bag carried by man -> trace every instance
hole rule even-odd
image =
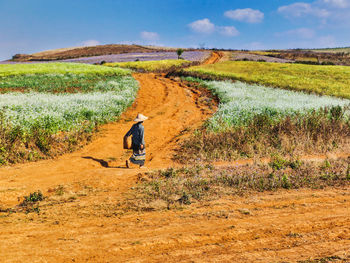
[[[124,136],[123,143],[123,148],[126,149],[131,149],[132,145],[132,141],[131,136]]]

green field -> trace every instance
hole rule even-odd
[[[215,64],[191,67],[182,71],[187,75],[217,79],[223,79],[223,78],[243,81],[251,83],[257,83],[262,85],[309,92],[324,95],[328,95],[346,98],[350,98],[350,67],[342,66],[322,66],[298,64],[272,63],[245,61],[234,62],[228,61]]]
[[[46,64],[32,64],[0,65],[0,165],[26,160],[34,160],[70,151],[79,146],[79,142],[84,140],[101,124],[115,120],[135,99],[138,88],[138,83],[131,75],[129,70],[81,64],[59,63],[48,63]],[[55,148],[60,149],[56,152]]]
[[[129,71],[123,69],[117,68],[113,69],[108,67],[96,67],[95,65],[91,65],[79,63],[42,63],[32,64],[0,64],[0,81],[4,77],[19,75],[44,74],[76,74],[74,75],[83,74],[97,75],[104,76],[108,75],[113,76],[130,75]]]
[[[350,47],[342,47],[340,48],[332,48],[316,49],[305,49],[305,51],[310,51],[324,53],[340,53],[344,52],[345,53],[349,53],[350,51]]]
[[[121,63],[107,63],[103,64],[106,66],[113,67],[127,68],[136,70],[140,70],[148,72],[153,72],[168,71],[168,70],[177,68],[192,64],[190,63],[192,62],[185,60],[174,60],[169,60],[147,61],[119,62]]]

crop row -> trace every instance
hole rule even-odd
[[[0,93],[5,93],[13,91],[23,92],[23,93],[36,91],[37,92],[62,93],[77,93],[81,92],[83,93],[100,91],[105,92],[114,90],[115,86],[109,84],[117,83],[121,83],[128,79],[128,76],[109,76],[85,74],[34,74],[30,75],[19,75],[4,77],[0,84]]]
[[[116,67],[127,68],[136,70],[140,70],[148,72],[155,72],[167,71],[171,69],[174,69],[182,67],[191,64],[191,62],[186,60],[173,59],[171,60],[167,60],[145,61],[137,61],[129,62],[111,63],[107,63],[103,65],[105,66]]]
[[[77,75],[81,74],[86,75],[109,76],[123,76],[128,75],[131,73],[127,70],[119,68],[102,67],[97,67],[93,65],[87,65],[76,63],[39,63],[35,64],[0,64],[0,81],[3,82],[5,77],[11,77],[21,75],[29,76],[32,75],[52,74],[56,75],[59,74],[68,75],[73,74]]]
[[[290,158],[297,158],[301,155],[320,154],[335,150],[342,151],[347,151],[350,140],[350,129],[349,106],[350,100],[326,96],[320,96],[293,91],[267,87],[239,82],[221,81],[207,81],[191,78],[185,80],[198,82],[205,86],[220,98],[219,108],[212,118],[208,120],[205,126],[188,139],[184,141],[175,154],[175,159],[181,162],[188,163],[205,161],[224,160],[229,161],[233,159],[269,157],[276,154]]]
[[[78,128],[83,122],[87,121],[94,125],[108,121],[112,121],[116,117],[120,115],[132,102],[135,98],[138,87],[137,82],[131,77],[125,77],[120,81],[108,81],[102,84],[109,87],[110,91],[104,92],[97,92],[65,94],[40,93],[36,92],[21,93],[13,92],[0,95],[0,107],[6,118],[8,125],[19,128],[29,133],[35,128],[38,127],[44,128],[52,134],[62,131],[66,131]]]
[[[243,126],[248,125],[251,120],[257,115],[262,114],[266,115],[271,119],[277,121],[285,116],[294,115],[305,112],[327,107],[341,106],[342,107],[350,105],[350,100],[326,96],[322,96],[287,90],[240,82],[224,81],[203,81],[199,79],[188,77],[187,80],[201,83],[214,93],[220,100],[219,109],[209,121],[209,127],[213,130],[223,130],[229,127],[236,126]]]
[[[167,60],[177,59],[177,52],[151,52],[149,53],[136,53],[116,54],[100,56],[92,57],[85,57],[74,59],[62,60],[65,62],[69,62],[86,63],[91,64],[100,63],[103,61],[112,63],[113,62],[120,62],[143,61]],[[190,61],[202,61],[206,59],[206,58],[210,56],[210,52],[202,51],[185,51],[182,55],[182,59]]]

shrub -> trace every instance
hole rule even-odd
[[[180,59],[182,54],[184,51],[183,49],[179,48],[178,50],[177,48],[176,54],[177,52],[178,59]]]

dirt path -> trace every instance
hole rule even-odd
[[[130,128],[137,113],[142,113],[150,118],[145,124],[147,156],[147,168],[162,168],[172,166],[171,156],[177,140],[183,135],[188,134],[201,124],[211,113],[198,102],[198,94],[180,86],[179,84],[160,75],[150,74],[135,74],[134,76],[140,83],[141,87],[137,99],[129,110],[122,116],[120,122],[104,125],[102,135],[86,147],[76,152],[62,156],[57,159],[24,164],[0,169],[0,205],[17,203],[17,197],[39,189],[45,190],[56,185],[82,180],[90,176],[114,176],[113,185],[127,189],[134,182],[129,178],[137,173],[139,169],[125,170],[125,160],[132,154],[122,149],[122,139],[124,135]],[[109,158],[115,161],[108,162]]]
[[[150,117],[145,124],[149,168],[162,168],[175,165],[171,160],[172,150],[181,136],[186,136],[212,113],[202,104],[198,93],[160,75],[148,74],[135,74],[141,85],[137,100],[118,122],[104,126],[102,134],[89,145],[78,151],[53,160],[25,164],[0,169],[0,209],[18,204],[17,198],[39,189],[51,199],[41,205],[41,213],[17,214],[0,213],[0,240],[1,262],[294,262],[311,258],[319,258],[337,255],[350,263],[350,189],[300,190],[259,193],[241,197],[231,197],[210,202],[196,203],[182,210],[145,212],[141,213],[121,211],[119,202],[123,199],[122,194],[136,183],[139,169],[124,169],[124,160],[130,155],[122,149],[122,137],[130,127],[134,117],[139,111]]]
[[[213,64],[219,62],[223,55],[221,52],[212,52],[211,56],[205,61],[204,62],[203,64],[205,65],[208,64]]]

